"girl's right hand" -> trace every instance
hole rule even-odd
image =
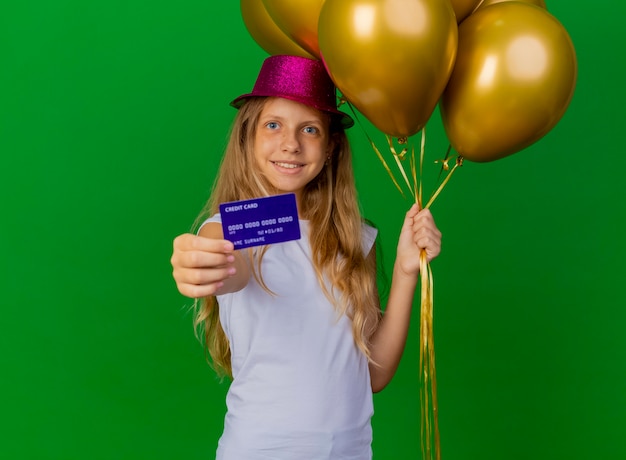
[[[236,256],[232,242],[222,239],[210,238],[187,233],[176,237],[173,242],[173,253],[171,259],[173,270],[173,275],[180,293],[190,298],[199,298],[214,295],[220,292],[229,279],[237,273],[236,262]]]

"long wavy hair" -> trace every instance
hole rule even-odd
[[[311,245],[314,268],[321,288],[339,314],[344,314],[351,318],[354,340],[359,349],[370,359],[370,339],[380,320],[381,315],[376,288],[376,263],[362,252],[362,219],[353,175],[351,151],[346,134],[338,119],[328,115],[329,138],[333,144],[333,150],[329,160],[317,177],[308,184],[303,191],[299,211],[301,218],[309,220]],[[253,148],[259,118],[267,98],[250,98],[239,110],[232,125],[229,140],[209,199],[195,224],[203,222],[207,217],[218,213],[220,203],[271,195],[277,192],[259,171],[254,155]],[[194,325],[198,334],[203,336],[210,363],[220,376],[232,376],[230,346],[219,320],[219,305],[214,295],[196,301]],[[260,268],[266,247],[258,251],[248,250],[252,261],[252,273],[264,288],[269,291],[263,282]],[[325,286],[324,277],[330,282],[330,290]]]

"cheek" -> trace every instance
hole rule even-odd
[[[252,153],[256,164],[260,164],[262,159],[267,156],[267,153],[269,149],[269,142],[261,136],[256,135],[253,146],[253,151]]]
[[[268,135],[258,134],[255,136],[254,145],[255,153],[265,154],[270,153],[275,150],[280,146],[280,140],[279,136],[273,135]]]
[[[325,149],[323,150],[322,151],[322,155],[317,162],[316,167],[316,175],[323,171],[326,166],[328,154],[329,154]]]

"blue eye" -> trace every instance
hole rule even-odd
[[[269,122],[265,125],[270,129],[277,129],[279,127],[278,123],[274,122]]]
[[[304,128],[305,133],[314,134],[318,133],[318,129],[312,126],[308,126]]]

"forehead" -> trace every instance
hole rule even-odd
[[[316,120],[325,122],[329,119],[328,115],[314,108],[298,102],[283,98],[270,97],[266,101],[261,112],[261,116],[299,117],[306,118],[312,121]]]

